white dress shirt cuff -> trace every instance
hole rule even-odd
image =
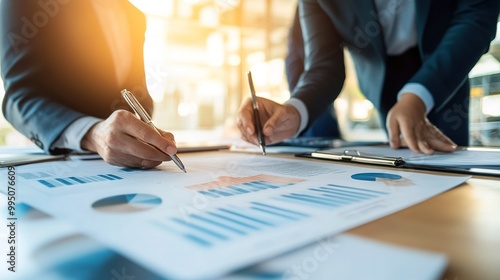
[[[90,128],[103,119],[96,118],[91,116],[87,116],[78,119],[68,126],[54,143],[52,144],[51,149],[59,148],[60,149],[69,149],[78,152],[86,152],[81,147],[81,142],[83,138]]]
[[[299,128],[297,132],[293,137],[297,137],[306,127],[308,122],[308,113],[307,109],[305,105],[300,99],[294,98],[293,97],[284,103],[290,105],[297,109],[299,113],[300,117],[300,124]]]
[[[414,94],[420,98],[423,102],[426,108],[426,114],[427,114],[431,111],[434,106],[434,101],[433,97],[429,91],[426,87],[419,83],[408,83],[401,89],[397,96],[398,100],[400,99],[403,94],[410,93]]]

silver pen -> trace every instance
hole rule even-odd
[[[317,151],[312,153],[311,152],[311,156],[315,158],[319,158],[332,160],[363,163],[378,165],[397,166],[401,166],[405,164],[403,158],[399,157],[389,157],[379,156],[373,155],[363,154],[357,151],[355,152],[358,154],[350,155],[346,152],[348,151],[344,151],[344,153],[336,153],[324,151]]]
[[[153,125],[152,119],[147,112],[131,92],[126,89],[124,89],[120,92],[125,100],[139,117],[143,121],[151,127],[159,134],[161,135],[160,131],[158,130],[154,124]],[[169,155],[174,163],[183,171],[187,173],[185,167],[179,158],[176,154],[172,155]]]

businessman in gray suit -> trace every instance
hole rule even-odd
[[[403,139],[412,151],[430,154],[436,151],[453,151],[457,145],[468,145],[468,103],[469,87],[467,75],[483,53],[487,51],[491,40],[495,37],[500,4],[498,0],[448,0],[430,1],[395,0],[351,1],[304,0],[299,2],[300,21],[304,43],[304,68],[290,99],[283,105],[263,98],[259,99],[266,143],[275,143],[294,136],[311,127],[315,120],[320,116],[339,94],[345,79],[343,48],[348,48],[354,61],[361,90],[378,110],[385,124],[391,147],[400,148]],[[257,143],[255,128],[252,121],[251,101],[247,100],[239,110],[238,123],[243,138],[252,143]]]
[[[131,113],[129,107],[121,97],[120,91],[125,88],[131,90],[148,111],[152,113],[153,103],[146,88],[143,55],[145,16],[126,0],[60,0],[30,1],[2,0],[1,5],[1,29],[0,33],[2,73],[6,94],[3,101],[3,112],[7,120],[18,130],[48,153],[57,154],[73,151],[96,151],[108,162],[115,165],[151,168],[170,158],[177,150],[172,133],[162,131],[161,136]]]

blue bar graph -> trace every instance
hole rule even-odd
[[[73,177],[75,176],[60,178],[42,179],[36,180],[45,187],[52,188],[64,186],[70,186],[95,182],[109,181],[122,180],[123,178],[119,176],[112,174],[99,174],[99,175],[83,177]]]
[[[284,184],[274,183],[263,181],[250,181],[252,182],[247,182],[240,184],[233,185],[225,187],[215,188],[211,189],[199,190],[198,193],[199,193],[212,198],[217,198],[231,196],[239,195],[262,191],[264,190],[277,189],[288,186],[293,184]]]
[[[329,184],[325,186],[313,188],[309,188],[305,191],[300,193],[292,193],[284,194],[275,199],[294,204],[332,208],[338,208],[352,204],[380,197],[390,193],[366,189],[333,184]]]
[[[280,189],[284,191],[267,195],[264,200],[248,202],[236,205],[223,206],[193,214],[186,214],[185,218],[173,217],[155,221],[154,224],[197,246],[208,247],[219,245],[240,238],[245,238],[257,233],[288,225],[292,225],[311,218],[318,209],[341,210],[357,203],[363,203],[389,195],[391,193],[370,189],[333,184],[327,184],[314,187],[308,187],[286,191],[284,187],[293,185],[293,182],[281,181],[281,183],[272,183],[266,180],[253,180],[245,181],[241,180],[237,182],[232,182],[228,184],[216,183],[205,184],[192,186],[201,194],[214,198],[219,198],[258,192],[271,189]]]
[[[202,247],[207,247],[215,245],[222,242],[226,242],[264,230],[299,221],[299,220],[309,218],[309,215],[296,210],[287,209],[266,203],[258,202],[251,202],[244,206],[230,206],[222,207],[198,214],[191,214],[184,220],[176,217],[161,221],[153,222],[158,226],[182,237],[186,240]]]

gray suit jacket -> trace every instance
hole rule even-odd
[[[117,85],[111,53],[102,29],[90,0],[64,1],[34,1],[2,0],[1,5],[1,19],[2,23],[0,32],[2,73],[6,92],[3,102],[3,113],[7,120],[18,130],[47,152],[56,153],[67,152],[62,150],[49,151],[49,147],[55,141],[68,125],[80,117],[88,115],[106,119],[115,109],[130,109],[120,96],[121,88]],[[146,89],[143,56],[143,49],[145,26],[145,16],[127,1],[122,1],[128,18],[132,47],[132,71],[127,81],[126,87],[135,93],[148,110],[152,111],[152,101]]]

